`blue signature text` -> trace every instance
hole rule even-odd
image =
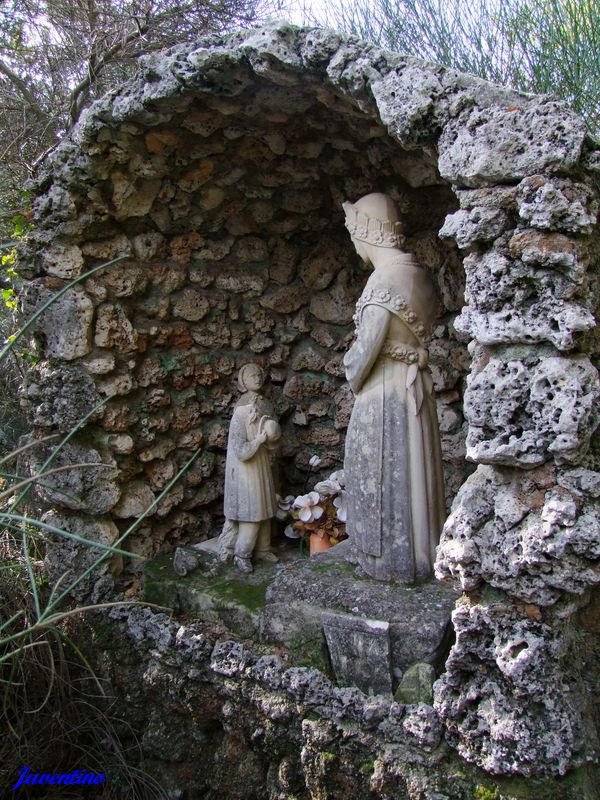
[[[26,766],[18,770],[18,779],[12,787],[13,791],[24,785],[35,785],[50,784],[48,785],[100,784],[105,782],[105,773],[92,773],[85,770],[78,770],[68,773],[35,773],[31,771],[31,767]]]

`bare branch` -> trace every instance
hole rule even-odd
[[[17,75],[4,61],[0,59],[0,73],[9,79],[13,85],[20,93],[27,104],[28,108],[41,120],[46,121],[48,117],[40,107],[36,99],[27,86],[24,80]]]
[[[278,0],[20,0],[11,4],[11,13],[5,17],[1,11],[0,42],[0,134],[3,160],[0,166],[0,213],[18,201],[18,194],[25,180],[43,157],[80,117],[84,108],[110,88],[133,74],[139,56],[214,31],[221,31],[234,26],[246,26]],[[0,228],[7,229],[0,219]]]
[[[90,53],[88,64],[88,72],[86,76],[74,89],[71,93],[70,112],[71,123],[74,124],[79,117],[83,109],[87,91],[92,83],[98,76],[104,67],[121,51],[125,49],[127,45],[143,36],[148,31],[149,25],[140,27],[126,36],[122,42],[119,42],[103,52],[102,56],[98,58],[98,54],[95,50]]]

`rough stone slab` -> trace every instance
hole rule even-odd
[[[552,100],[545,101],[537,97],[535,102],[526,105],[522,101],[502,107],[467,110],[445,126],[439,142],[439,167],[441,175],[456,184],[469,187],[508,183],[542,171],[556,172],[573,168],[579,160],[586,131],[583,121],[562,103]]]
[[[160,604],[199,618],[205,622],[223,624],[240,637],[259,638],[266,591],[276,567],[272,565],[258,565],[252,574],[244,575],[232,566],[220,563],[207,554],[192,548],[181,548],[185,556],[199,555],[198,566],[184,576],[177,575],[174,570],[173,557],[162,556],[152,560],[145,566],[143,595],[146,600]]]
[[[296,561],[277,573],[267,592],[262,631],[265,640],[279,642],[293,652],[302,648],[304,642],[314,641],[321,634],[324,614],[332,613],[351,615],[357,619],[374,619],[388,622],[394,683],[400,679],[404,671],[415,662],[430,663],[437,669],[442,667],[452,636],[450,615],[459,594],[447,585],[432,581],[410,586],[385,583],[359,577],[346,559],[347,546],[345,542],[314,558]]]
[[[315,666],[323,671],[331,671],[323,627],[327,619],[348,618],[347,626],[360,633],[369,622],[386,626],[391,664],[391,684],[377,685],[377,691],[392,691],[408,667],[417,662],[430,664],[437,670],[441,669],[452,640],[451,613],[459,593],[440,582],[428,582],[413,586],[388,584],[358,577],[354,569],[345,559],[346,548],[344,543],[317,557],[302,558],[296,548],[283,541],[276,551],[281,560],[276,564],[257,563],[253,573],[243,576],[233,565],[220,563],[216,558],[215,539],[190,548],[177,548],[182,560],[196,565],[184,576],[176,575],[172,558],[163,556],[150,561],[145,567],[144,598],[211,622],[225,624],[234,634],[256,638],[283,648],[292,663]],[[352,683],[352,676],[344,680],[342,667],[338,670],[333,664],[341,683]],[[375,691],[375,684],[357,683],[366,691]],[[353,667],[359,677],[361,669]]]
[[[387,621],[364,619],[353,616],[326,612],[323,616],[323,628],[334,672],[339,684],[343,686],[356,686],[366,694],[387,694],[392,692],[391,654],[390,643],[390,626]]]

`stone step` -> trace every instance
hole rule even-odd
[[[379,582],[358,574],[356,567],[348,561],[349,549],[345,542],[322,554],[309,558],[302,556],[297,547],[283,541],[275,548],[280,560],[277,564],[257,564],[253,573],[243,575],[232,564],[224,564],[218,560],[215,538],[192,548],[178,548],[175,560],[180,572],[185,564],[189,573],[177,575],[173,568],[173,556],[163,556],[148,563],[145,570],[144,599],[170,607],[208,622],[224,624],[234,635],[283,648],[292,664],[316,667],[335,677],[340,685],[355,685],[368,693],[393,693],[407,669],[415,664],[430,664],[437,672],[441,671],[453,639],[450,616],[459,595],[453,588],[435,581],[429,581],[409,586]]]

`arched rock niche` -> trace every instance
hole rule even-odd
[[[590,286],[594,287],[597,153],[577,116],[554,99],[526,96],[330,32],[277,27],[207,39],[146,59],[138,78],[100,100],[50,158],[39,184],[33,249],[40,275],[31,282],[24,304],[32,308],[85,269],[123,254],[126,259],[71,290],[43,316],[36,332],[42,356],[27,391],[38,430],[68,430],[108,395],[115,395],[64,451],[64,459],[110,462],[115,468],[73,472],[43,491],[52,522],[109,542],[144,510],[198,447],[203,454],[130,539],[129,548],[146,556],[216,532],[220,521],[224,452],[237,367],[258,359],[270,372],[270,392],[285,426],[283,490],[302,489],[309,455],[320,454],[324,468],[339,467],[351,401],[340,362],[349,339],[354,304],[366,280],[343,227],[340,202],[376,190],[392,193],[407,218],[409,246],[438,282],[444,305],[431,350],[444,442],[450,500],[471,470],[464,461],[463,384],[468,368],[467,340],[474,361],[465,398],[468,456],[478,467],[460,489],[446,527],[438,563],[439,576],[458,580],[467,594],[454,615],[457,638],[435,704],[459,753],[494,772],[560,772],[591,757],[596,745],[571,620],[580,616],[598,579],[598,479],[589,452],[598,377],[588,355],[595,352]],[[86,556],[56,547],[51,572]]]
[[[40,252],[43,268],[50,276],[67,279],[94,265],[125,254],[126,260],[91,277],[59,303],[40,326],[46,362],[38,369],[40,405],[35,406],[35,420],[40,426],[68,425],[103,397],[114,395],[94,425],[104,460],[114,458],[119,473],[94,477],[90,491],[76,492],[85,513],[110,514],[120,528],[144,510],[198,447],[204,454],[130,539],[129,547],[145,556],[217,534],[222,524],[222,491],[228,422],[237,396],[235,377],[240,365],[254,359],[267,368],[270,395],[283,426],[282,493],[302,492],[311,455],[322,458],[322,475],[341,466],[345,431],[352,406],[352,393],[344,379],[342,358],[349,345],[356,302],[368,277],[345,231],[341,202],[376,190],[392,194],[407,221],[408,246],[436,278],[445,307],[430,351],[444,434],[449,500],[466,478],[462,397],[469,359],[466,344],[457,342],[451,323],[464,302],[464,271],[456,243],[437,236],[447,214],[459,205],[449,185],[440,177],[432,144],[406,151],[389,133],[374,109],[364,109],[310,72],[253,74],[244,57],[232,66],[218,54],[210,87],[195,86],[212,51],[199,50],[171,55],[171,68],[193,70],[187,87],[169,85],[158,92],[154,65],[138,84],[92,110],[80,131],[76,164],[70,148],[65,149],[66,162],[39,203],[47,212],[39,221],[52,230],[52,244]],[[90,376],[80,406],[71,406],[68,418],[48,411],[48,385],[82,370]],[[139,88],[153,91],[152,107],[137,107]],[[36,284],[35,298],[54,287],[44,278]],[[106,487],[99,498],[98,478]],[[65,505],[55,492],[51,501]]]

